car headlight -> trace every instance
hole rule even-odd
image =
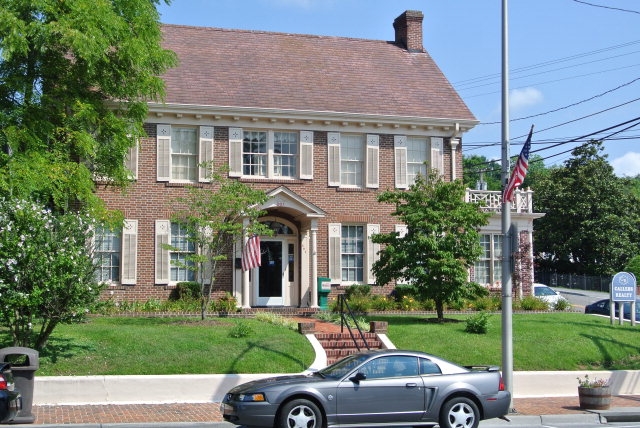
[[[238,397],[238,401],[245,402],[265,402],[266,400],[264,393],[254,393],[250,394],[239,394]]]

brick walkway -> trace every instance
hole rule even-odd
[[[219,409],[219,403],[204,403],[200,404],[180,403],[167,404],[105,405],[90,405],[76,406],[72,405],[50,406],[33,406],[33,413],[36,417],[34,424],[53,424],[58,425],[78,423],[138,423],[169,422],[221,422],[222,418]],[[549,397],[541,398],[514,399],[514,406],[518,415],[543,415],[574,414],[587,413],[578,407],[578,397]],[[619,407],[640,407],[640,396],[617,396],[612,398],[612,408]]]

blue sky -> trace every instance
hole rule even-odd
[[[640,172],[640,17],[640,1],[631,0],[509,0],[509,25],[510,123],[509,127],[510,155],[518,155],[531,124],[535,125],[532,152],[544,157],[546,165],[561,163],[570,157],[570,150],[590,138],[605,140],[605,152],[617,175],[637,176]],[[160,7],[161,21],[166,23],[234,29],[258,30],[382,40],[394,40],[392,21],[405,10],[421,10],[424,14],[424,46],[481,123],[463,136],[463,153],[483,155],[490,159],[501,159],[501,52],[502,0],[172,0],[172,5]]]

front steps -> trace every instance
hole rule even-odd
[[[347,329],[342,329],[337,325],[329,327],[325,324],[318,325],[314,322],[310,321],[308,322],[302,322],[298,324],[300,334],[313,334],[324,350],[327,358],[326,364],[329,365],[345,357],[358,352],[367,350],[367,343],[370,350],[379,349],[383,349],[394,346],[387,340],[381,339],[379,334],[386,338],[387,326],[387,322],[374,321],[370,322],[369,332],[363,332],[363,337],[361,337],[357,329],[352,330],[353,338]]]
[[[353,336],[357,339],[354,341],[348,332],[342,333],[315,333],[316,337],[325,351],[327,358],[327,366],[345,357],[358,352],[367,350],[367,343],[370,349],[382,349],[383,345],[376,333],[363,333],[364,341],[356,330]]]

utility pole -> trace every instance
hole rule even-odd
[[[508,0],[502,0],[502,140],[502,171],[501,178],[503,190],[502,207],[502,290],[502,373],[506,389],[513,394],[513,368],[512,323],[512,283],[511,248],[512,244],[511,237],[511,210],[509,201],[505,200],[504,193],[510,174],[509,135],[509,78],[508,55]]]

